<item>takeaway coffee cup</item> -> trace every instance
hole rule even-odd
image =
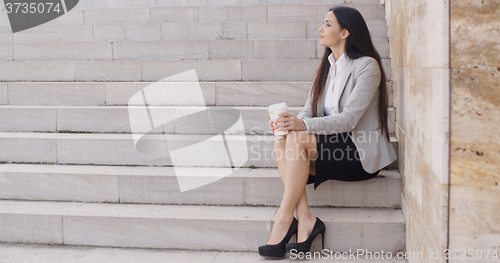
[[[278,103],[270,106],[268,108],[271,120],[274,121],[277,119],[278,119],[278,114],[285,112],[287,112],[287,107],[286,103]],[[274,133],[277,136],[287,135],[288,131],[285,131],[275,130]]]

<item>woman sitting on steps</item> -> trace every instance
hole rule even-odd
[[[287,252],[296,253],[307,253],[316,236],[321,235],[324,247],[325,226],[319,218],[313,216],[310,212],[305,188],[306,184],[313,183],[315,189],[323,182],[330,179],[345,181],[358,181],[370,179],[378,175],[381,169],[395,161],[397,156],[390,142],[387,123],[387,111],[388,103],[385,74],[381,64],[381,59],[372,42],[370,34],[364,18],[356,9],[344,6],[330,8],[319,31],[319,44],[326,47],[324,55],[315,75],[312,87],[303,109],[297,116],[290,113],[283,113],[275,122],[269,121],[272,131],[285,130],[289,132],[274,143],[274,151],[280,176],[284,185],[284,191],[280,208],[276,215],[270,238],[267,244],[259,247],[259,255],[270,258],[283,258]],[[296,234],[297,243],[286,243]]]

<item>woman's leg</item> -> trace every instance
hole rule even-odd
[[[298,238],[297,242],[304,242],[308,238],[311,233],[315,223],[316,219],[310,212],[305,189],[296,207],[295,212],[297,216],[298,224]]]
[[[302,242],[306,240],[310,233],[315,223],[315,219],[310,212],[305,187],[309,174],[315,175],[314,162],[316,155],[316,139],[315,135],[307,134],[302,131],[292,131],[285,137],[275,141],[274,150],[281,179],[285,186],[285,190],[280,209],[279,209],[271,235],[268,244],[275,244],[280,242],[284,237],[293,218],[293,211],[295,210],[299,223],[298,230],[298,242]],[[311,163],[309,166],[309,159]]]
[[[302,242],[306,240],[310,234],[313,227],[315,223],[315,217],[310,213],[307,197],[306,191],[304,190],[295,209],[295,214],[298,219],[299,224],[298,227],[298,242]],[[286,182],[286,160],[284,155],[286,147],[286,137],[277,140],[274,145],[274,151],[280,176],[284,186]],[[315,175],[315,163],[316,153],[311,152],[310,156],[309,173],[311,175]]]

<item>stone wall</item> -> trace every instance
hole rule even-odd
[[[449,2],[445,0],[385,0],[386,12],[391,49],[392,76],[394,92],[394,103],[397,110],[396,133],[399,144],[399,165],[403,180],[402,206],[407,225],[406,234],[407,252],[412,253],[409,262],[446,262],[442,254],[448,245],[449,153],[450,78],[449,35]],[[438,259],[429,259],[430,254],[437,252]],[[416,259],[420,252],[423,259]]]
[[[450,192],[449,249],[473,249],[474,253],[479,249],[496,249],[500,255],[500,104],[500,19],[500,0],[451,0],[450,7],[451,69],[451,127]],[[466,260],[457,259],[448,262],[470,262]],[[494,262],[484,259],[480,262]]]
[[[396,133],[399,143],[399,162],[403,180],[403,209],[407,225],[407,251],[412,257],[408,262],[445,262],[445,250],[461,249],[455,258],[452,254],[448,262],[470,262],[472,256],[485,256],[490,248],[500,253],[500,63],[500,2],[496,0],[398,0],[385,0],[386,12],[391,49],[392,74],[394,93],[394,103],[397,110]],[[414,252],[422,252],[423,260],[416,260]],[[493,259],[480,258],[474,262],[488,262]],[[462,255],[462,248],[474,254]]]

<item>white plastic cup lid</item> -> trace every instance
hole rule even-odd
[[[287,107],[287,104],[285,103],[276,103],[278,104],[274,104],[268,107],[268,109],[269,111],[274,110],[285,108]]]

